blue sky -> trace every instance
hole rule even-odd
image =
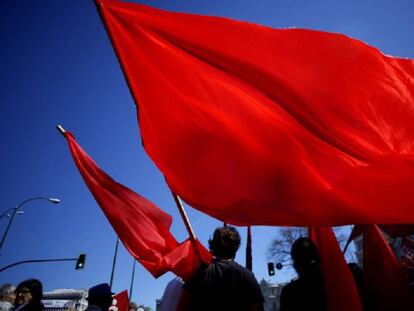
[[[59,123],[74,133],[78,141],[103,169],[118,181],[150,199],[174,217],[172,230],[179,241],[188,236],[162,176],[145,153],[140,142],[135,107],[114,53],[93,2],[89,0],[1,0],[0,5],[0,148],[0,187],[0,213],[28,198],[35,196],[51,196],[62,199],[60,206],[41,201],[30,202],[24,208],[24,215],[16,217],[0,255],[0,267],[21,260],[32,259],[77,257],[82,252],[87,254],[86,268],[75,272],[74,263],[32,264],[13,268],[0,274],[0,283],[10,282],[15,284],[30,277],[40,278],[46,290],[58,288],[87,288],[97,283],[109,281],[116,236],[103,214],[88,191],[72,161],[65,141],[54,127]],[[387,54],[403,57],[414,58],[413,26],[414,0],[390,1],[351,1],[274,0],[202,1],[188,0],[140,1],[155,7],[176,11],[229,17],[276,27],[294,27],[315,29],[343,33],[377,47]],[[166,283],[173,277],[170,273],[156,280],[137,264],[134,287],[133,300],[155,308],[155,299],[161,297]],[[268,227],[253,228],[253,247],[254,271],[258,279],[268,279],[265,250],[277,229]],[[129,289],[132,265],[132,257],[121,246],[114,281],[114,291]],[[197,236],[205,244],[211,233],[221,223],[188,207],[187,211]],[[271,281],[286,281],[290,276],[279,272]],[[244,265],[244,242],[237,260]],[[0,219],[0,234],[6,228],[7,218]],[[245,228],[240,228],[242,235],[245,240]]]

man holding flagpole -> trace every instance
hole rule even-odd
[[[264,299],[257,281],[251,272],[234,261],[235,256],[240,244],[240,236],[236,228],[229,226],[217,228],[213,235],[213,239],[209,240],[209,246],[210,250],[215,257],[214,261],[208,265],[202,265],[190,280],[183,285],[184,290],[179,303],[178,310],[195,310],[199,311],[208,310],[232,310],[245,311],[263,310],[263,303]]]

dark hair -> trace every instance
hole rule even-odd
[[[43,289],[42,284],[39,280],[35,279],[29,279],[20,283],[16,288],[16,293],[17,293],[22,290],[22,288],[26,287],[30,292],[32,296],[32,302],[40,302],[43,297]]]
[[[87,299],[89,304],[98,306],[103,310],[108,310],[108,309],[111,305],[113,299],[112,296],[113,294],[109,285],[109,284],[105,283],[101,283],[94,286],[89,289]]]
[[[240,245],[241,239],[237,229],[231,226],[218,227],[214,232],[213,238],[208,241],[210,250],[214,256],[221,258],[228,259],[233,259],[235,256],[238,249]]]
[[[304,272],[314,268],[320,264],[320,258],[319,253],[316,246],[312,240],[305,237],[301,237],[294,242],[291,249],[291,255],[293,262],[294,267],[296,271],[300,274]]]

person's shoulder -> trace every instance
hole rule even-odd
[[[231,261],[229,265],[234,269],[238,270],[241,273],[245,275],[247,275],[251,277],[255,277],[254,276],[253,272],[248,269],[245,267],[244,267],[238,263],[234,261]]]
[[[88,305],[88,307],[84,310],[87,311],[101,311],[101,308],[99,306],[93,305]]]
[[[213,261],[210,265],[215,265],[220,266],[224,268],[241,270],[246,271],[250,271],[236,262],[237,261],[231,260],[226,260],[220,259],[222,260],[217,260]]]
[[[43,304],[40,302],[30,302],[24,306],[24,307],[18,310],[22,311],[41,311],[45,309]]]
[[[293,280],[292,280],[288,283],[282,288],[282,294],[285,294],[283,295],[294,293],[298,291],[301,286],[300,285],[300,281],[299,279],[295,279]]]

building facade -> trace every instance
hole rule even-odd
[[[279,311],[280,309],[280,296],[282,289],[286,284],[287,283],[277,284],[273,284],[262,279],[259,284],[261,290],[264,297],[264,311]]]
[[[59,289],[49,292],[44,292],[42,302],[45,307],[45,311],[64,311],[69,310],[78,311],[82,311],[86,309],[88,305],[86,298],[88,294],[88,290],[84,289]]]

